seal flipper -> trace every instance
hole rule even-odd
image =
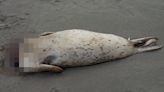
[[[135,47],[147,46],[153,43],[156,43],[158,39],[157,37],[145,37],[141,38],[129,40],[134,44]]]
[[[157,46],[152,46],[148,47],[138,48],[136,53],[146,52],[158,50],[162,48],[162,45],[155,45]]]
[[[64,71],[61,67],[53,65],[41,64],[40,63],[38,71],[39,70],[40,71],[44,71],[55,72],[59,73]]]
[[[56,72],[63,72],[63,69],[60,67],[55,65],[51,65],[51,62],[57,58],[55,55],[49,55],[51,56],[47,56],[44,60],[39,66],[41,71],[45,71]]]
[[[43,33],[42,33],[38,36],[45,36],[53,34],[55,32],[45,32]]]
[[[158,38],[156,37],[143,37],[145,38],[141,38],[130,40],[133,44],[136,49],[137,49],[135,53],[147,52],[161,49],[162,47],[162,45],[157,45]]]

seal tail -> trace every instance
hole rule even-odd
[[[158,50],[162,48],[162,45],[157,45],[158,38],[156,37],[143,37],[145,38],[141,38],[130,40],[133,44],[136,49],[136,53],[147,52]]]

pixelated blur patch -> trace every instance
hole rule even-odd
[[[33,51],[32,47],[33,48],[32,44],[26,44],[26,38],[23,38],[19,39],[15,39],[9,43],[4,45],[3,47],[0,47],[0,68],[1,70],[9,73],[12,72],[17,72],[32,71],[33,69],[33,65],[35,65],[29,62],[33,61],[33,57],[29,57],[28,59],[30,60],[24,60],[26,56],[27,58],[28,54],[29,56],[33,56],[33,54],[31,52]],[[34,42],[35,38],[36,37],[31,37],[29,41],[28,39],[29,42]],[[24,53],[27,52],[29,53]]]

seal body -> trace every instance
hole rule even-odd
[[[88,65],[109,61],[120,58],[126,57],[133,54],[135,51],[135,50],[132,43],[126,39],[122,37],[111,34],[107,34],[99,33],[83,30],[77,29],[75,29],[71,30],[67,30],[54,33],[46,35],[43,35],[36,39],[34,39],[30,40],[34,42],[30,44],[33,45],[33,50],[31,47],[31,52],[36,60],[35,61],[31,60],[34,62],[39,62],[39,63],[43,62],[48,63],[54,65],[65,67],[79,66]],[[51,58],[51,62],[50,60]]]
[[[89,31],[79,30],[73,29],[75,30],[69,30],[61,32],[56,33],[48,36],[54,40],[54,44],[50,42],[50,43],[47,44],[52,44],[53,51],[57,53],[53,55],[56,56],[56,59],[51,62],[51,64],[66,67],[78,66],[89,65],[103,62],[125,57],[131,55],[135,52],[133,46],[134,45],[124,38],[114,35],[110,34],[106,34],[91,32]],[[40,37],[44,39],[47,37]],[[53,40],[48,39],[49,41],[53,41]]]
[[[37,67],[41,65],[39,64],[44,64],[62,67],[67,67],[82,66],[95,64],[113,60],[126,57],[134,54],[138,52],[141,52],[153,50],[161,48],[162,47],[153,47],[144,49],[142,48],[137,48],[140,47],[144,42],[147,46],[155,42],[155,38],[151,37],[136,39],[132,40],[128,40],[122,37],[116,35],[93,32],[85,30],[77,29],[70,29],[72,30],[67,30],[56,32],[50,32],[41,34],[39,37],[35,38],[29,38],[24,40],[23,44],[20,45],[20,50],[19,48],[20,57],[19,55],[20,61],[20,67]],[[152,40],[149,39],[154,39]]]

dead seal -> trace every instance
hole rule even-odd
[[[20,44],[19,51],[19,67],[23,69],[23,72],[33,72],[46,71],[61,72],[63,71],[63,67],[68,67],[83,66],[95,64],[122,58],[127,57],[134,54],[143,52],[157,50],[163,47],[161,45],[157,45],[156,43],[158,39],[155,37],[146,37],[132,40],[128,39],[112,34],[108,34],[93,32],[85,30],[79,29],[73,29],[71,30],[67,30],[56,32],[47,32],[40,34],[38,38],[30,38],[24,39],[24,42]]]

